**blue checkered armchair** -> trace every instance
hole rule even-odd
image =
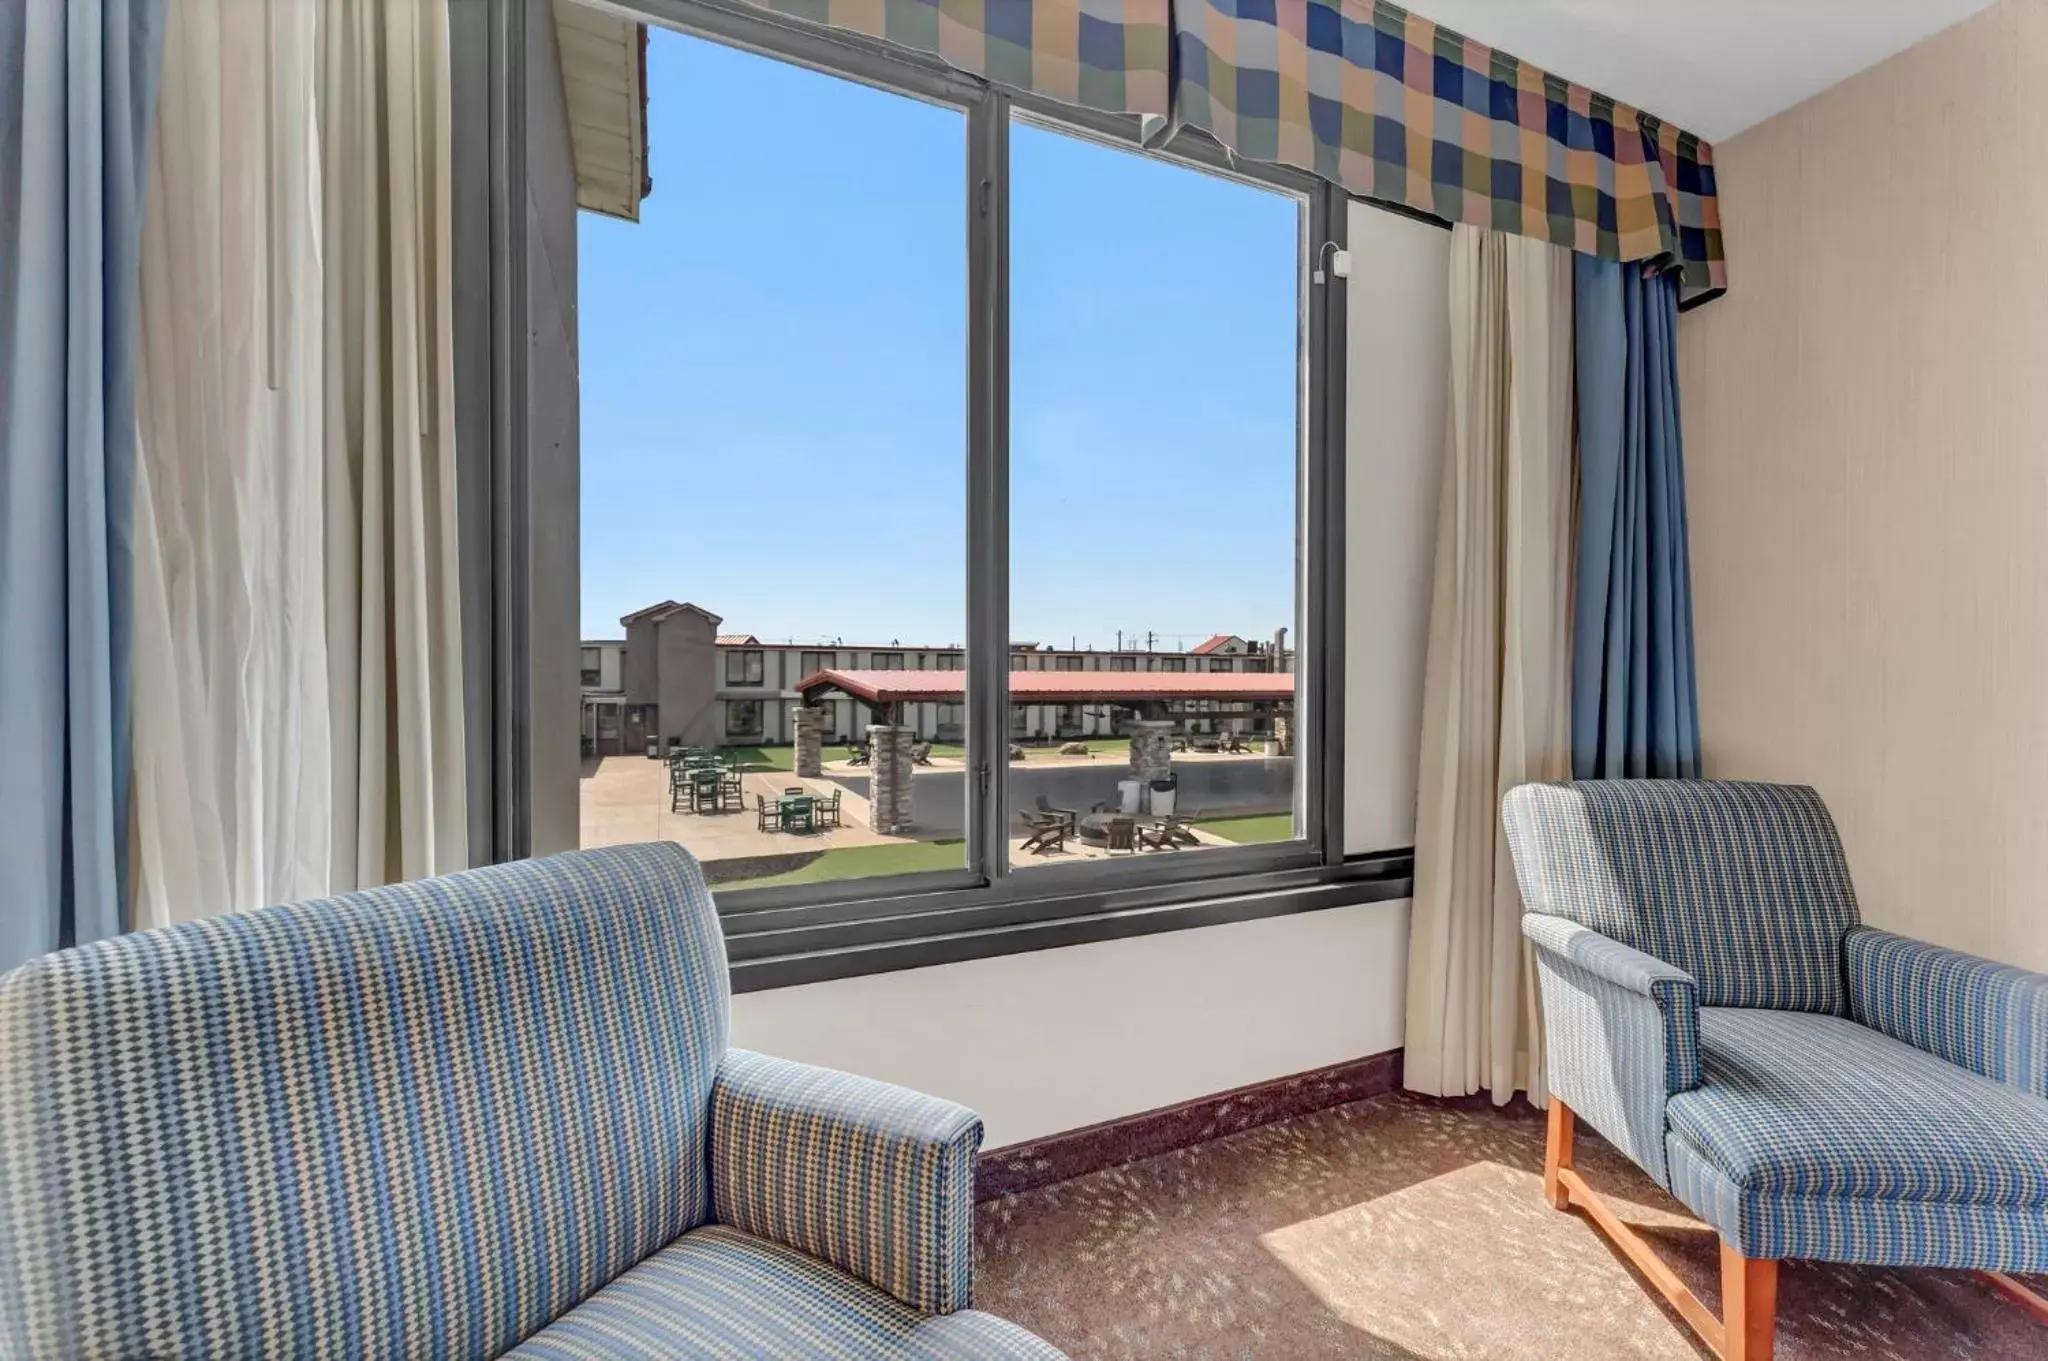
[[[121,937],[44,957],[0,978],[0,1356],[803,1357],[1058,1358],[1056,1349],[971,1307],[973,1198],[980,1121],[962,1106],[871,1081],[727,1048],[728,984],[720,926],[698,865],[673,844],[574,853]]]
[[[1538,970],[1553,1108],[1552,1195],[1559,1204],[1591,1195],[1569,1167],[1570,1121],[1581,1117],[1714,1228],[1758,1286],[1757,1264],[1791,1258],[2014,1271],[2048,1271],[2048,978],[1862,926],[1842,849],[1828,810],[1811,788],[1736,782],[1620,781],[1524,786],[1507,794],[1503,814]]]

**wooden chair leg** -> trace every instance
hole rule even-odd
[[[1722,1305],[1724,1334],[1723,1361],[1772,1361],[1774,1343],[1778,1266],[1777,1260],[1744,1258],[1730,1242],[1722,1241]]]
[[[1567,1210],[1571,1203],[1570,1193],[1563,1183],[1559,1173],[1572,1167],[1575,1120],[1573,1111],[1553,1094],[1548,1102],[1548,1128],[1544,1176],[1545,1194],[1556,1210]]]
[[[1981,1271],[1979,1276],[2000,1293],[2026,1311],[2038,1323],[2048,1326],[2048,1299],[2037,1293],[2009,1274],[1992,1271]]]

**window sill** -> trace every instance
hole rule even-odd
[[[727,919],[732,991],[743,993],[1245,921],[1410,897],[1412,892],[1412,859],[1404,854],[1291,876],[1292,882],[1252,891],[1229,892],[1228,880],[1208,884],[1209,894],[1105,907],[1080,899],[1064,914],[1051,899],[1051,909],[985,925],[986,910],[972,908],[909,913],[890,920],[885,938],[778,953],[761,953],[762,933],[750,933]]]

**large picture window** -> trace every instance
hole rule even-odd
[[[1136,119],[1061,108],[836,30],[689,0],[648,0],[644,133],[653,193],[631,221],[584,215],[579,241],[583,637],[625,636],[618,683],[581,776],[583,843],[671,839],[696,853],[713,885],[735,966],[781,982],[909,961],[898,948],[1146,907],[1189,905],[1188,922],[1297,909],[1326,887],[1386,869],[1343,866],[1332,831],[1342,789],[1331,731],[1341,456],[1329,288],[1311,276],[1343,246],[1342,198],[1305,174],[1239,163],[1196,134],[1149,142]],[[748,109],[745,138],[711,134]]]

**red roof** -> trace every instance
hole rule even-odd
[[[1078,702],[1133,702],[1196,698],[1219,699],[1270,699],[1293,698],[1296,678],[1288,673],[1223,673],[1010,671],[1009,688],[1012,701],[1027,703]],[[807,675],[796,688],[809,697],[814,690],[834,689],[869,703],[961,700],[965,694],[966,677],[963,671],[826,670]]]
[[[1202,655],[1214,652],[1231,642],[1242,641],[1234,635],[1213,635],[1190,651],[1195,655]]]

